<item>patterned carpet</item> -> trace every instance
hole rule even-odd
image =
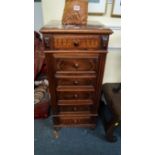
[[[98,120],[96,129],[95,130],[79,128],[62,128],[59,133],[60,134],[58,139],[54,139],[52,135],[52,119],[50,116],[48,119],[36,120],[34,122],[34,147],[35,155],[121,155],[121,143],[120,128],[119,128],[115,131],[116,137],[117,135],[118,141],[115,143],[110,143],[105,140],[104,134],[104,129],[100,120]]]

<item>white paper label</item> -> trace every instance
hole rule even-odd
[[[74,5],[74,9],[73,7],[74,11],[79,11],[80,10],[80,6],[78,5]]]

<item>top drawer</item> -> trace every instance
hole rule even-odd
[[[48,47],[50,48],[51,47],[56,50],[65,49],[63,50],[75,49],[79,50],[79,49],[83,50],[81,49],[101,49],[101,39],[99,35],[53,35],[52,38],[49,39]]]

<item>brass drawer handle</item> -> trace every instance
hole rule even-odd
[[[74,39],[73,43],[75,47],[78,47],[79,45],[79,41],[75,40]]]
[[[78,81],[74,81],[74,84],[77,85],[80,83]]]

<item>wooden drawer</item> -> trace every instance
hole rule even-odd
[[[108,35],[75,35],[57,35],[45,34],[43,40],[44,40],[44,44],[45,50],[91,50],[98,50],[103,49],[107,50],[108,45],[109,37]]]
[[[63,91],[65,92],[58,92],[57,95],[57,99],[60,100],[78,100],[93,99],[94,97],[94,92],[77,92],[79,91],[71,92],[67,92]]]
[[[99,35],[54,35],[53,38],[53,48],[56,49],[63,49],[67,50],[74,49],[100,49],[101,47],[101,40]]]
[[[55,117],[54,120],[55,124],[57,125],[61,124],[62,125],[73,125],[86,124],[90,124],[95,123],[95,121],[96,117],[86,116],[57,116],[59,117]]]
[[[57,102],[58,106],[77,106],[75,105],[80,106],[80,105],[83,106],[90,106],[94,104],[93,100],[89,99],[87,100],[58,100]]]
[[[80,71],[96,71],[97,69],[98,64],[98,60],[95,56],[95,58],[77,58],[73,57],[71,58],[58,58],[54,59],[56,60],[56,71],[77,71],[75,72]]]
[[[88,111],[93,112],[93,105],[88,105],[90,106],[86,105],[71,105],[73,106],[69,105],[71,106],[66,105],[63,105],[59,106],[58,110],[59,108],[59,112],[67,112],[65,113],[70,112],[70,113],[73,112],[73,113],[76,112],[84,112]]]
[[[58,75],[57,74],[56,79],[57,86],[95,86],[96,80],[96,76],[94,75],[86,76],[88,75],[80,76],[68,76],[62,75]]]

